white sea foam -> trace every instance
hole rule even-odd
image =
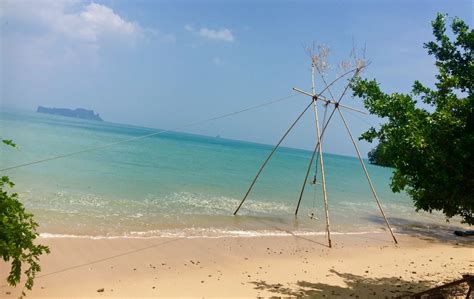
[[[326,232],[294,231],[295,232],[285,231],[263,230],[228,230],[213,228],[200,229],[195,228],[191,229],[171,230],[156,230],[133,232],[122,235],[100,235],[96,236],[88,235],[59,234],[51,233],[41,233],[40,238],[68,238],[91,239],[141,239],[164,238],[231,238],[238,237],[242,238],[265,237],[278,237],[301,236],[299,237],[321,236],[326,234]],[[366,231],[364,232],[331,232],[332,235],[354,235],[375,234],[384,233],[380,231]]]

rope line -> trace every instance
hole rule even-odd
[[[347,108],[346,112],[351,115],[355,117],[366,124],[372,127],[376,126],[372,123],[368,121],[364,118],[361,117],[357,114],[351,111],[350,112]]]
[[[28,166],[68,157],[84,153],[106,148],[116,145],[128,142],[139,140],[150,137],[166,133],[180,130],[208,122],[213,121],[232,116],[245,112],[267,106],[286,100],[293,97],[297,96],[299,94],[290,94],[290,95],[265,102],[261,104],[249,107],[236,111],[217,116],[202,120],[197,121],[181,126],[166,130],[162,130],[155,132],[114,142],[109,143],[102,145],[68,153],[56,156],[54,156],[42,159],[13,166],[0,169],[0,171],[8,171]]]

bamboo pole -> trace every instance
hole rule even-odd
[[[354,139],[347,122],[340,109],[336,106],[336,108],[338,112],[341,117],[349,135],[357,153],[358,157],[363,169],[367,179],[373,195],[382,215],[386,223],[392,237],[396,245],[398,243],[397,240],[387,219],[384,212],[379,200],[372,182],[364,162],[363,161],[357,144]]]
[[[331,249],[332,246],[331,238],[330,234],[329,212],[327,196],[326,187],[325,175],[324,162],[322,148],[322,144],[320,132],[319,119],[317,105],[316,101],[313,101],[313,105],[315,114],[315,120],[317,137],[317,141],[319,145],[319,152],[320,164],[322,179],[322,190],[325,209],[326,227],[327,232],[328,244]],[[312,88],[313,94],[315,97],[316,93],[315,92],[314,63],[312,65]]]
[[[251,184],[244,197],[239,205],[233,214],[234,215],[236,215],[248,196],[256,182],[259,176],[263,170],[266,165],[282,142],[286,137],[288,134],[304,114],[312,104],[312,101],[299,115],[297,118],[287,130],[276,145],[274,147],[269,155],[261,166]]]

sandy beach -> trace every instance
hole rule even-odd
[[[39,241],[50,246],[52,253],[42,259],[43,270],[37,278],[33,291],[28,293],[27,298],[47,298],[136,297],[245,297],[296,296],[321,298],[328,297],[390,298],[421,291],[444,282],[459,279],[461,275],[474,271],[474,244],[468,239],[449,239],[432,236],[418,236],[398,235],[399,244],[395,245],[387,234],[333,235],[334,248],[327,248],[324,236],[310,237],[294,236],[284,237],[234,238],[194,238],[104,239],[56,238],[43,239]],[[1,298],[16,298],[20,293],[20,288],[11,288],[4,283],[8,268],[2,263],[0,273],[2,283],[0,290]]]

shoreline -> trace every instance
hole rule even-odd
[[[78,239],[91,239],[95,240],[110,239],[145,239],[168,238],[185,238],[194,239],[199,238],[208,239],[231,238],[260,238],[273,237],[277,238],[284,237],[326,237],[327,233],[325,230],[294,229],[286,224],[277,224],[268,222],[266,229],[252,229],[244,226],[238,227],[194,227],[166,229],[156,229],[141,231],[130,231],[126,233],[119,234],[115,233],[97,234],[93,233],[89,234],[62,233],[50,232],[40,232],[40,238],[47,239],[69,238]],[[395,220],[391,224],[394,234],[412,236],[428,239],[432,238],[440,240],[464,242],[464,240],[459,238],[454,235],[454,230],[467,230],[471,229],[469,226],[458,223],[427,223],[414,221],[398,218],[397,219],[391,218]],[[371,229],[364,231],[355,230],[347,231],[331,231],[331,235],[349,236],[354,235],[381,235],[390,234],[386,227],[378,225],[373,225]]]
[[[474,243],[468,239],[430,239],[398,234],[399,244],[395,246],[389,234],[333,235],[333,248],[327,248],[325,236],[245,237],[201,238],[174,238],[158,237],[142,239],[119,238],[111,239],[61,238],[39,238],[40,243],[50,246],[52,253],[41,258],[42,271],[38,274],[33,291],[27,293],[27,298],[56,297],[66,298],[115,297],[195,297],[199,296],[216,297],[301,296],[319,298],[335,296],[369,298],[391,297],[422,291],[443,282],[457,279],[474,268]],[[6,286],[5,278],[8,273],[4,262],[0,262],[0,298],[16,298],[22,289]]]
[[[196,239],[210,239],[233,238],[271,238],[300,237],[317,237],[321,236],[326,237],[326,232],[311,232],[301,231],[297,232],[283,231],[256,231],[237,230],[233,231],[226,231],[222,234],[208,235],[195,235],[177,232],[173,233],[165,233],[158,235],[149,235],[148,232],[126,235],[81,235],[65,234],[49,233],[45,232],[40,234],[39,239],[79,239],[102,240],[125,239],[139,239],[148,240],[173,238]],[[385,234],[388,232],[380,231],[374,231],[370,232],[331,232],[331,236],[336,235],[348,236],[353,235],[372,235]]]

